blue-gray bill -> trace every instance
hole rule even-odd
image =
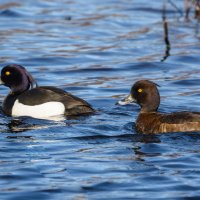
[[[120,105],[125,105],[129,104],[134,103],[136,102],[134,98],[133,98],[131,94],[128,95],[128,96],[121,100],[116,103]]]

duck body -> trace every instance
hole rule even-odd
[[[134,103],[138,104],[141,108],[140,112],[136,120],[136,131],[140,133],[148,134],[155,133],[160,133],[181,132],[196,132],[200,131],[200,112],[191,112],[187,111],[170,113],[166,114],[167,113],[161,113],[157,112],[160,102],[160,97],[159,92],[157,88],[157,84],[151,81],[145,80],[138,81],[132,86],[130,94],[124,99],[118,102],[123,105],[134,102]]]
[[[150,133],[148,134],[155,133],[160,133],[179,132],[185,132],[200,131],[200,113],[196,112],[178,112],[167,114],[155,112],[156,113],[151,112],[153,113],[139,113],[139,115],[136,121],[136,131],[140,133]]]
[[[54,87],[50,86],[32,87],[33,83],[35,82],[31,75],[21,66],[17,65],[8,65],[2,69],[1,76],[1,82],[5,85],[11,88],[11,92],[8,95],[3,102],[2,109],[5,114],[11,116],[28,116],[36,118],[46,118],[59,115],[72,116],[91,114],[94,113],[94,109],[86,101],[71,94],[61,89]]]

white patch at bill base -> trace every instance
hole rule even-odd
[[[127,105],[127,102],[122,100],[121,100],[117,102],[119,105]]]
[[[63,115],[65,111],[65,107],[63,103],[59,102],[49,102],[38,105],[31,106],[29,105],[25,105],[21,103],[17,100],[16,100],[13,106],[12,111],[12,116],[28,116],[30,117],[43,119],[54,116]]]

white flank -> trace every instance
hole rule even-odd
[[[65,111],[65,108],[63,103],[57,102],[49,102],[38,105],[33,106],[25,105],[21,103],[17,100],[16,100],[13,106],[12,111],[12,116],[30,116],[30,117],[43,119],[54,116],[63,115]]]

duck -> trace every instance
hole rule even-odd
[[[163,133],[182,132],[196,132],[200,131],[200,112],[194,112],[184,111],[169,113],[163,113],[157,112],[160,104],[160,95],[157,86],[157,84],[149,80],[138,80],[132,87],[130,93],[128,96],[118,102],[119,105],[124,105],[132,103],[137,103],[140,107],[140,111],[135,123],[135,128],[138,133],[149,134]]]
[[[16,64],[9,64],[2,68],[1,73],[0,81],[0,85],[4,85],[10,88],[10,92],[3,101],[2,106],[2,110],[6,115],[16,117],[27,116],[29,117],[42,119],[61,115],[68,116],[73,116],[86,115],[91,114],[95,112],[91,105],[84,100],[65,91],[59,88],[52,86],[38,86],[37,82],[27,70],[23,66]]]

